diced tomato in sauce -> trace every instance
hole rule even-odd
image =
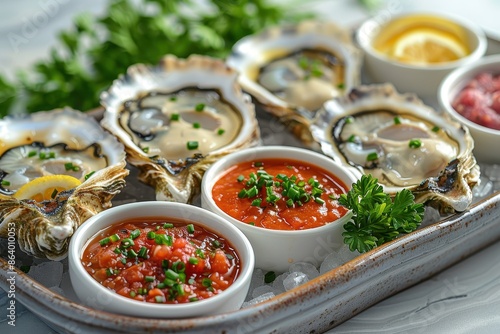
[[[490,73],[480,73],[464,87],[464,88],[456,97],[452,104],[454,109],[463,116],[473,122],[492,129],[500,130],[500,75],[494,75]]]
[[[347,192],[348,188],[338,177],[316,166],[303,162],[292,160],[264,159],[255,162],[251,161],[238,164],[229,169],[215,184],[212,190],[212,197],[219,208],[237,220],[260,227],[278,230],[298,230],[314,228],[330,223],[345,215],[348,210],[337,202],[339,195]],[[313,187],[308,181],[312,179],[318,182],[322,191],[319,197],[319,203],[312,198],[308,201],[295,202],[292,206],[286,203],[287,197],[282,195],[283,186],[276,183],[271,187],[274,194],[281,199],[273,203],[267,203],[267,187],[261,187],[257,196],[250,198],[242,198],[238,195],[243,190],[248,188],[247,183],[252,172],[257,175],[258,171],[263,171],[274,177],[274,182],[281,182],[276,176],[285,175],[289,178],[296,176],[296,184],[302,182],[304,191],[308,194]],[[256,205],[255,199],[261,200],[260,205]]]
[[[82,256],[82,262],[88,273],[101,284],[119,294],[139,301],[171,304],[191,302],[208,298],[220,293],[229,287],[238,276],[240,269],[240,260],[237,253],[228,241],[214,233],[200,226],[186,222],[166,221],[159,219],[144,219],[142,220],[129,220],[105,229],[90,241]]]

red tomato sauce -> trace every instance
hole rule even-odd
[[[348,210],[337,202],[339,195],[348,191],[347,186],[335,176],[321,168],[302,162],[292,160],[264,159],[256,162],[247,162],[238,164],[229,169],[215,184],[212,190],[213,199],[219,208],[235,219],[260,227],[278,230],[300,230],[318,227],[329,223],[345,215]],[[255,190],[251,190],[252,174],[265,173],[272,177],[272,181],[257,188],[258,192],[256,196],[243,197],[245,192],[250,195],[254,195]],[[290,183],[294,183],[293,187],[296,192],[302,193],[297,201],[291,201],[288,195]],[[289,182],[292,177],[297,178],[293,182]],[[270,179],[267,175],[264,179]]]
[[[480,125],[493,129],[500,130],[500,74],[494,75],[486,72],[479,74],[465,86],[455,99],[452,104],[455,110],[471,121]]]
[[[200,226],[184,222],[166,222],[159,219],[129,220],[106,229],[101,232],[89,242],[82,256],[82,262],[88,273],[103,286],[123,296],[145,302],[175,304],[191,302],[208,298],[218,294],[226,289],[234,282],[240,270],[240,261],[237,253],[227,240]]]

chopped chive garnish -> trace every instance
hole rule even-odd
[[[266,284],[271,283],[276,279],[276,273],[273,271],[268,271],[264,276],[264,281]]]
[[[106,237],[102,239],[99,242],[99,244],[102,246],[104,246],[111,242],[111,239],[108,237]]]
[[[434,126],[432,129],[433,132],[438,132],[440,129],[440,127],[438,126]]]
[[[195,257],[190,257],[188,261],[189,261],[190,264],[194,265],[198,264],[199,260]]]
[[[142,246],[138,253],[138,257],[146,259],[147,258],[147,254],[148,250],[146,247]]]
[[[305,57],[301,57],[300,59],[299,57],[298,63],[300,68],[305,70],[306,69],[309,67],[309,62],[307,58]]]
[[[142,150],[144,153],[149,153],[149,147],[143,147]]]
[[[45,159],[46,158],[46,154],[44,152],[40,152],[39,155],[39,159]]]
[[[134,245],[134,241],[130,238],[126,238],[121,241],[121,244],[124,249],[125,248],[129,248]]]
[[[79,171],[80,169],[80,167],[74,165],[70,162],[64,164],[66,172],[67,171],[71,171],[69,170],[75,171]]]
[[[49,154],[48,158],[50,159],[51,158],[55,158],[56,156],[55,152],[49,152]]]
[[[181,261],[177,261],[172,264],[172,270],[173,270],[178,273],[181,273],[185,271],[185,263]]]
[[[168,99],[173,102],[177,101],[177,97],[176,96],[172,96]]]
[[[37,151],[31,151],[28,153],[28,157],[32,157],[37,155]]]
[[[187,228],[187,232],[190,234],[193,234],[195,230],[194,226],[193,224],[189,224],[185,227]]]
[[[193,128],[197,129],[201,127],[201,124],[197,122],[196,122],[194,123],[193,124]]]
[[[136,297],[136,292],[134,291],[130,291],[129,295],[131,296],[129,297],[133,297],[131,298]]]
[[[162,268],[168,269],[169,265],[169,261],[164,259],[163,261],[162,259]]]
[[[353,134],[351,135],[350,136],[347,140],[349,142],[355,142],[356,138],[357,137]]]
[[[86,180],[92,176],[95,172],[96,171],[93,171],[85,175],[84,179],[85,177],[85,181]]]
[[[225,130],[221,128],[222,129],[218,129],[217,134],[220,135],[224,134],[225,132]]]
[[[262,167],[264,165],[263,162],[254,162],[254,166],[257,167]]]
[[[110,268],[107,268],[106,270],[106,274],[108,277],[114,275],[114,270]]]
[[[394,117],[394,124],[401,124],[401,121],[399,117]]]
[[[188,141],[187,144],[187,149],[189,150],[193,150],[197,149],[199,144],[198,145],[198,141]]]
[[[149,231],[147,234],[147,239],[151,239],[149,240],[155,239],[156,235],[157,234],[153,231]]]
[[[411,139],[409,142],[409,147],[412,148],[417,148],[421,147],[422,143],[420,139]]]
[[[134,258],[138,257],[138,254],[132,249],[131,249],[127,251],[127,258]]]
[[[118,247],[116,247],[113,251],[114,253],[120,255],[122,252],[120,248]]]
[[[196,297],[191,297],[190,299],[189,297],[189,302],[194,302],[198,301],[198,298]]]
[[[243,175],[239,175],[237,179],[238,182],[242,182],[244,180],[244,176]]]
[[[205,104],[204,103],[200,103],[195,106],[195,110],[199,112],[203,111],[205,107]]]
[[[120,261],[121,263],[125,265],[127,262],[126,258],[122,258]]]
[[[52,199],[56,197],[58,193],[58,190],[56,189],[54,189],[51,195],[51,197]]]
[[[118,234],[114,234],[109,237],[110,239],[110,241],[115,242],[119,240],[120,240],[120,238]]]
[[[196,256],[197,256],[202,259],[205,259],[205,256],[202,250],[198,248],[198,249],[195,250],[195,252]]]
[[[212,280],[208,278],[203,278],[202,281],[202,285],[205,287],[211,287],[212,285]]]
[[[255,226],[255,222],[248,222],[249,225]]]
[[[366,161],[373,161],[378,159],[378,154],[379,153],[373,152],[369,154],[368,154],[366,159],[368,160]]]
[[[165,277],[171,280],[177,280],[179,278],[179,274],[173,270],[172,269],[168,269],[166,270],[165,271]]]
[[[176,113],[172,114],[171,115],[170,120],[173,121],[178,121],[180,119],[180,115]]]
[[[172,246],[173,242],[173,240],[171,236],[170,235],[160,234],[156,234],[155,239],[155,243],[159,245],[163,245]]]
[[[212,242],[212,246],[214,246],[216,248],[220,248],[221,246],[220,242],[217,240],[213,240]]]
[[[354,122],[354,121],[353,117],[350,116],[346,118],[345,121],[346,124],[350,124]]]
[[[131,239],[135,239],[140,236],[140,232],[141,233],[139,229],[137,229],[135,230],[130,233],[130,237]]]
[[[164,223],[163,226],[164,229],[172,228],[175,226],[171,223]]]
[[[10,186],[10,182],[5,180],[2,180],[1,183],[2,186]]]
[[[155,301],[158,303],[163,303],[165,302],[165,298],[162,296],[155,296]]]
[[[343,83],[339,83],[338,85],[337,83],[337,88],[341,89],[345,89],[345,84]]]
[[[260,206],[262,202],[262,200],[260,199],[256,199],[252,201],[251,206],[253,206],[260,207]]]
[[[148,282],[154,282],[155,278],[155,276],[145,276],[145,281]]]
[[[315,202],[321,205],[325,203],[325,201],[319,197],[315,197],[314,200]]]

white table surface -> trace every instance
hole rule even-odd
[[[497,257],[500,252],[500,241],[488,247],[435,276],[421,283],[384,300],[359,314],[334,329],[332,333],[500,333],[500,262]],[[51,45],[55,43],[56,32],[69,26],[76,12],[86,11],[97,14],[102,13],[105,5],[105,0],[18,0],[12,1],[0,0],[0,72],[12,76],[16,69],[29,67],[34,61],[45,57]],[[424,10],[448,12],[466,17],[480,24],[490,36],[500,39],[500,0],[455,1],[451,0],[423,0],[419,1],[399,0],[386,0],[379,11],[380,15],[391,15],[404,10],[420,9]],[[369,15],[353,0],[315,0],[303,2],[309,7],[345,26],[353,26]],[[6,318],[6,310],[0,310],[0,333],[56,333],[25,308],[17,313],[16,327],[8,326]],[[27,38],[21,43],[16,45],[12,40],[13,33]],[[29,22],[36,22],[35,29],[25,30]]]

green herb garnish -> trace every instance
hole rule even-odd
[[[186,145],[187,145],[187,149],[189,150],[193,150],[197,149],[199,145],[198,142],[199,141],[188,141]]]
[[[200,103],[195,106],[195,111],[200,112],[204,110],[205,106],[205,104],[204,103]]]
[[[384,193],[382,186],[378,184],[378,179],[368,174],[361,177],[357,182],[353,184],[352,188],[348,193],[340,195],[339,199],[339,203],[352,211],[353,215],[351,220],[344,225],[345,230],[343,233],[344,241],[349,247],[351,251],[357,251],[363,253],[394,239],[403,234],[409,233],[417,229],[423,219],[424,211],[423,204],[414,202],[414,195],[408,189],[404,189],[396,194],[393,200],[388,194]]]
[[[420,139],[411,139],[409,142],[409,147],[412,148],[417,148],[421,147],[422,143]]]
[[[271,272],[267,272],[264,276],[264,282],[267,284],[272,283],[276,278],[276,273],[273,271],[269,271]]]
[[[286,22],[297,22],[307,17],[313,17],[312,12],[306,13],[298,11],[290,2],[279,4],[271,1],[238,0],[230,1],[206,0],[201,7],[198,1],[186,0],[111,0],[101,15],[97,16],[87,13],[82,14],[74,18],[72,28],[59,32],[56,43],[45,58],[24,71],[20,71],[13,80],[0,74],[0,117],[7,115],[17,103],[27,100],[21,108],[30,112],[53,109],[68,105],[78,110],[90,110],[99,106],[99,93],[131,65],[137,63],[156,64],[166,52],[184,58],[194,53],[221,58],[225,58],[230,52],[233,45],[243,37],[253,34],[267,27]],[[23,53],[23,43],[14,43],[12,52]],[[23,32],[19,29],[11,33],[23,39]]]

